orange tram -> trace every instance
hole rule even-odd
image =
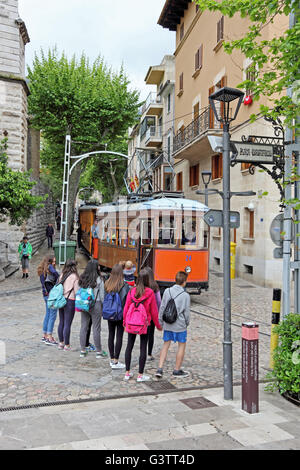
[[[136,268],[136,275],[144,266],[150,266],[153,270],[154,276],[162,291],[167,287],[174,284],[175,274],[180,270],[188,273],[187,290],[200,294],[202,289],[208,290],[209,280],[209,228],[203,218],[208,208],[200,202],[183,198],[182,193],[144,193],[138,196],[126,198],[115,203],[97,206],[87,205],[82,205],[79,210],[79,220],[81,232],[81,243],[91,256],[99,261],[102,268],[110,269],[118,262],[131,260]]]

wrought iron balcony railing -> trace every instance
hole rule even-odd
[[[221,127],[220,122],[216,121],[213,114],[212,110],[208,106],[201,114],[186,127],[182,130],[177,133],[174,138],[173,151],[174,154],[187,145],[191,143],[198,138],[205,132],[210,129],[220,129]]]

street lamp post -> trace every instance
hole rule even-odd
[[[236,119],[239,110],[243,99],[244,93],[239,90],[225,87],[209,95],[209,101],[217,121],[221,123],[223,128],[223,284],[224,306],[224,330],[223,353],[224,392],[224,399],[233,399],[232,352],[231,329],[231,286],[230,263],[230,200],[231,196],[230,189],[230,136],[229,132],[230,122]],[[238,99],[235,111],[231,117],[232,110],[230,104]],[[221,103],[220,109],[217,109],[215,102]]]
[[[211,171],[207,170],[205,170],[201,172],[202,180],[205,187],[205,205],[208,206],[208,186],[210,183],[212,174]]]

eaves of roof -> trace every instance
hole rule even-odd
[[[166,0],[165,4],[162,11],[158,21],[158,24],[167,29],[171,31],[176,31],[178,25],[181,19],[184,15],[184,11],[188,8],[189,3],[191,3],[191,0]]]

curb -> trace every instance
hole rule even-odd
[[[0,297],[10,296],[14,296],[14,295],[26,293],[39,290],[41,289],[41,286],[34,286],[36,287],[32,287],[24,289],[19,290],[11,291],[0,292]]]

